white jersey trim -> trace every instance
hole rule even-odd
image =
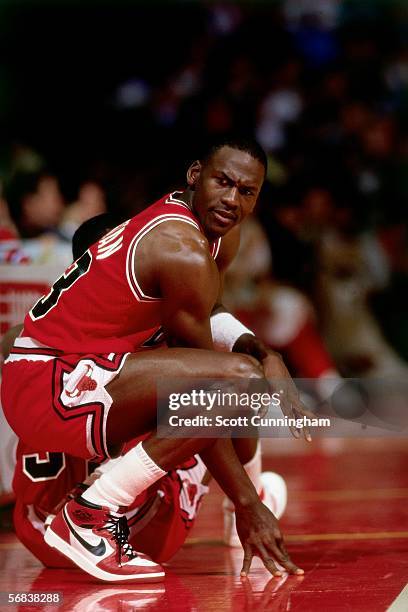
[[[191,219],[181,214],[168,213],[168,214],[159,215],[147,223],[133,238],[128,248],[126,266],[126,275],[129,287],[138,301],[153,302],[161,301],[161,298],[150,296],[143,292],[137,280],[134,269],[133,263],[137,247],[141,240],[154,228],[160,224],[167,221],[181,221],[191,225],[201,232],[199,225]]]
[[[187,203],[182,200],[180,200],[174,197],[174,195],[180,193],[180,194],[184,192],[181,191],[175,191],[170,194],[168,198],[166,199],[165,204],[172,204],[181,206],[191,212],[191,210]]]
[[[31,354],[10,354],[7,358],[4,363],[6,364],[19,361],[35,361],[46,362],[52,360],[56,358],[56,356],[45,355]]]
[[[214,260],[217,258],[220,249],[221,243],[221,237],[214,243],[212,251],[212,256]]]

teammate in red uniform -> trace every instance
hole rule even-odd
[[[115,228],[75,262],[26,316],[22,336],[18,338],[4,367],[2,392],[5,414],[22,441],[44,451],[69,454],[86,459],[102,459],[121,452],[124,443],[148,433],[148,437],[125,454],[79,497],[68,502],[51,522],[44,539],[88,573],[105,581],[162,579],[162,567],[134,551],[128,541],[128,527],[123,509],[169,472],[198,454],[235,506],[238,533],[245,553],[242,573],[248,573],[254,553],[260,555],[267,569],[279,576],[274,559],[292,573],[301,573],[287,554],[276,518],[261,502],[254,487],[242,467],[230,439],[159,439],[156,434],[156,380],[164,375],[174,377],[276,378],[287,381],[283,411],[292,416],[305,414],[292,381],[279,355],[270,351],[232,316],[217,309],[223,272],[233,256],[239,240],[239,223],[253,210],[267,169],[265,154],[256,143],[235,140],[219,144],[187,169],[188,190],[167,196],[132,219]],[[231,354],[213,351],[220,340]],[[170,348],[153,348],[164,336]],[[45,462],[35,455],[31,469]]]

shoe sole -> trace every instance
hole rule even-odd
[[[159,582],[163,580],[165,576],[165,572],[160,572],[137,576],[133,575],[126,576],[113,574],[107,572],[95,566],[77,550],[75,549],[54,532],[50,525],[44,534],[44,539],[47,544],[61,553],[76,564],[82,570],[96,578],[105,582],[127,582],[131,581],[136,582]]]

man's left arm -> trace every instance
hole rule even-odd
[[[280,354],[265,345],[265,343],[228,311],[222,303],[223,278],[228,267],[234,258],[239,246],[239,226],[223,238],[217,262],[221,280],[220,285],[220,293],[211,314],[211,327],[214,344],[218,350],[237,352],[250,355],[258,360],[262,365],[266,379],[275,385],[278,383],[280,394],[280,404],[283,414],[289,418],[296,419],[306,417],[314,419],[314,415],[305,408],[300,400],[299,393],[293,380],[286,367]],[[306,426],[301,429],[306,441],[311,441],[310,429]],[[298,428],[291,426],[290,430],[294,437],[299,438],[301,433]]]

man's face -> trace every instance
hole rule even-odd
[[[240,150],[224,146],[213,154],[203,167],[200,162],[195,162],[190,166],[187,177],[189,186],[193,188],[193,209],[204,230],[205,235],[211,239],[215,239],[226,234],[233,227],[241,222],[253,210],[264,180],[264,168],[262,164],[248,153]]]

